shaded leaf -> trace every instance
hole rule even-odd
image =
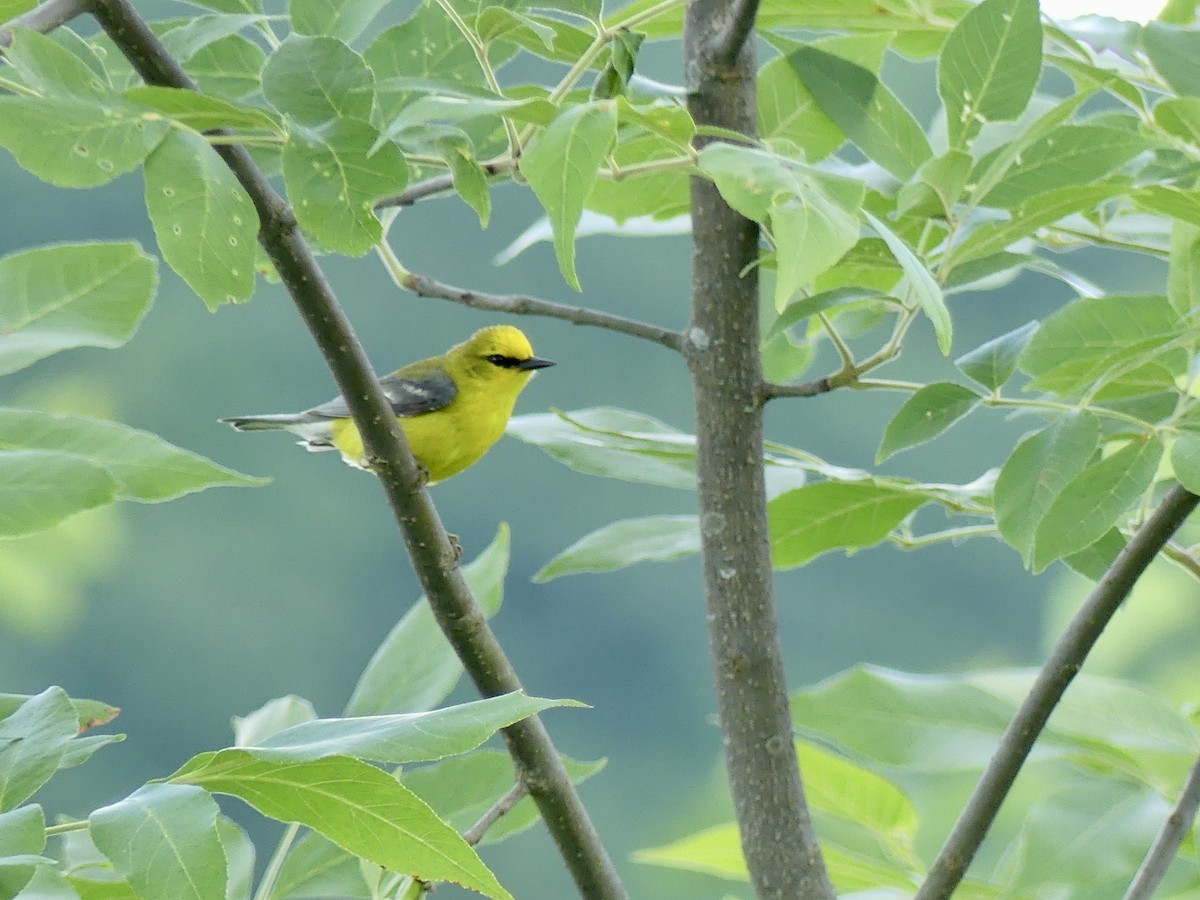
[[[1064,417],[1042,430],[1023,439],[1002,467],[994,489],[994,505],[997,525],[1004,539],[1019,552],[1028,566],[1032,558],[1036,532],[1046,512],[1059,493],[1088,463],[1096,451],[1100,435],[1099,423],[1091,413],[1079,413]]]
[[[1162,441],[1154,437],[1134,440],[1117,451],[1082,470],[1057,493],[1037,527],[1033,549],[1033,570],[1037,572],[1056,559],[1083,549],[1098,540],[1110,530],[1122,514],[1142,496],[1151,484],[1163,452]]]
[[[586,535],[546,563],[533,577],[534,582],[544,582],[563,575],[584,572],[604,572],[626,567],[639,562],[676,560],[700,552],[700,537],[698,517],[689,516],[655,516],[618,521]]]
[[[59,768],[68,743],[76,736],[78,730],[77,715],[69,697],[61,688],[52,687],[32,697],[13,713],[0,721],[0,812],[11,810],[25,801],[49,780]]]
[[[316,126],[346,118],[366,121],[371,115],[373,99],[374,77],[362,57],[341,41],[330,37],[311,37],[293,34],[272,52],[262,70],[262,89],[264,97],[277,110],[290,116],[303,125]]]
[[[789,64],[793,66],[824,113],[843,130],[865,155],[902,180],[906,180],[933,154],[923,130],[896,96],[869,70],[840,57],[808,45],[788,55]]]
[[[1035,320],[991,340],[955,360],[955,365],[967,376],[990,390],[995,390],[1004,385],[1015,372],[1020,355],[1040,325]]]
[[[975,391],[953,382],[936,382],[923,387],[909,397],[889,422],[876,455],[877,464],[897,452],[931,440],[945,431],[974,408],[981,398]]]

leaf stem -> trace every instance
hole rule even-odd
[[[259,885],[254,894],[254,900],[269,900],[273,892],[284,864],[301,827],[299,823],[293,823],[288,825],[275,848],[265,869]]]

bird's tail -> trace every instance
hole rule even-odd
[[[277,414],[221,418],[218,421],[231,425],[235,430],[242,431],[271,430],[291,430],[297,426],[305,424],[310,421],[310,417],[305,414],[296,414]]]

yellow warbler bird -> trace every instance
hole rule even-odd
[[[429,483],[437,483],[459,473],[480,459],[503,434],[518,395],[536,371],[555,364],[535,356],[527,336],[514,326],[500,325],[481,329],[464,342],[449,349],[445,354],[410,364],[380,379],[380,385],[398,418],[416,460],[428,473]],[[300,413],[233,417],[220,419],[240,431],[284,430],[302,437],[300,444],[313,451],[338,449],[346,463],[365,470],[369,468],[363,443],[344,399],[340,397]]]

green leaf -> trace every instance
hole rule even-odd
[[[880,542],[911,513],[926,502],[928,498],[915,492],[872,481],[844,482],[827,481],[806,486],[780,495],[769,503],[768,512],[771,532],[773,565],[779,570],[798,566],[823,553],[840,548],[850,551],[875,545]]]
[[[1076,300],[1043,321],[1020,358],[1020,368],[1033,378],[1033,387],[1069,394],[1087,389],[1119,364],[1128,364],[1144,356],[1154,356],[1167,344],[1183,335],[1186,328],[1165,296],[1108,296]]]
[[[110,86],[99,78],[83,59],[52,38],[31,30],[18,28],[13,31],[11,46],[6,49],[5,58],[22,77],[27,86],[42,95],[62,95],[94,102],[111,96]]]
[[[20,708],[0,722],[0,812],[11,810],[25,801],[49,780],[60,767],[67,745],[78,733],[77,715],[69,697],[61,688],[51,687],[25,702]]]
[[[261,73],[267,57],[255,43],[240,35],[232,35],[201,48],[187,63],[187,70],[203,92],[238,100],[257,91],[261,88]]]
[[[1042,33],[1037,0],[985,0],[967,12],[947,37],[939,59],[938,90],[944,105],[952,145],[962,147],[986,122],[1016,119],[1025,109],[1041,76],[1042,60]]]
[[[575,269],[574,235],[588,195],[596,179],[599,168],[616,137],[617,107],[611,100],[571,106],[557,116],[520,158],[520,169],[547,213],[553,228],[555,251],[563,277],[576,291],[581,289]]]
[[[944,154],[927,160],[916,173],[916,180],[903,186],[898,196],[897,214],[904,215],[927,208],[929,215],[950,217],[958,201],[963,194],[971,171],[973,160],[969,153],[959,150],[950,150]]]
[[[252,295],[255,285],[255,244],[260,222],[249,196],[209,143],[197,134],[173,130],[145,160],[146,205],[163,258],[213,311],[225,302],[243,302]]]
[[[142,85],[127,90],[123,96],[129,100],[156,111],[196,131],[207,131],[219,128],[243,131],[264,131],[280,135],[280,128],[275,119],[264,110],[203,94],[193,90],[147,85]]]
[[[59,96],[32,97],[0,96],[0,145],[10,151],[21,166],[44,181],[59,187],[87,188],[106,184],[121,175],[137,168],[169,130],[169,123],[146,113],[145,109],[114,96],[88,100]]]
[[[950,772],[982,768],[994,752],[996,738],[1005,730],[1014,706],[955,676],[914,675],[865,665],[842,673],[815,686],[792,694],[790,708],[797,735],[833,748],[854,758],[893,768],[932,773],[943,778]]]
[[[1150,60],[1166,82],[1179,94],[1200,96],[1200,73],[1194,64],[1200,54],[1200,34],[1191,29],[1185,29],[1157,22],[1149,22],[1142,31],[1142,45]]]
[[[382,235],[382,228],[374,210],[375,202],[387,196],[399,193],[408,182],[408,166],[396,145],[385,143],[373,155],[369,149],[379,135],[374,128],[363,121],[342,117],[317,130],[295,131],[283,148],[283,168],[288,194],[301,226],[327,248],[347,255],[360,256],[377,244]]]
[[[311,720],[272,734],[249,749],[257,758],[276,762],[311,760],[340,755],[395,764],[434,760],[474,750],[501,729],[551,708],[585,705],[571,700],[546,700],[515,692],[431,711],[395,715]]]
[[[508,433],[521,440],[539,447],[559,461],[580,472],[634,482],[689,489],[695,486],[695,438],[648,416],[609,407],[597,407],[565,413],[552,413],[517,416],[509,420]]]
[[[380,645],[360,677],[345,711],[345,716],[363,716],[402,712],[415,712],[433,708],[452,692],[462,674],[462,664],[437,625],[427,601],[423,597],[400,620]],[[503,596],[503,584],[509,563],[510,535],[507,525],[501,525],[493,541],[475,560],[463,567],[462,574],[487,617],[499,611]]]
[[[1200,192],[1184,190],[1165,185],[1150,185],[1131,192],[1131,198],[1139,208],[1200,227]]]
[[[373,103],[374,77],[363,58],[344,43],[334,38],[291,35],[268,58],[262,72],[262,91],[267,101],[280,112],[290,116],[303,125],[316,126],[346,118],[366,121],[370,118]]]
[[[200,16],[186,20],[181,24],[166,31],[161,36],[164,46],[178,60],[185,63],[201,50],[214,43],[246,29],[253,28],[263,23],[265,17],[259,14],[227,14],[223,15]]]
[[[291,0],[289,7],[292,27],[296,33],[315,36],[329,36],[349,43],[359,36],[387,4],[387,0]]]
[[[107,724],[115,719],[121,710],[103,702],[86,699],[70,698],[78,718],[78,731],[81,732]],[[28,700],[32,699],[32,695],[0,693],[0,720],[9,717]]]
[[[267,480],[245,475],[219,465],[201,456],[174,446],[155,435],[117,423],[70,415],[0,407],[0,452],[25,450],[61,454],[102,469],[115,481],[116,498],[145,502],[161,502],[213,486],[248,486],[265,484]]]
[[[802,150],[807,160],[816,162],[830,155],[844,143],[846,135],[833,120],[822,111],[795,69],[783,55],[770,60],[760,69],[757,86],[757,109],[759,133],[764,140],[785,139]]]
[[[1187,431],[1183,431],[1175,437],[1171,447],[1170,462],[1176,478],[1190,492],[1200,494],[1200,435]]]
[[[349,757],[332,757],[309,761],[276,763],[257,758],[252,751],[228,749],[195,757],[171,777],[170,783],[199,785],[209,791],[237,796],[264,814],[284,822],[299,822],[313,829],[346,850],[384,868],[429,881],[450,881],[498,900],[512,899],[461,836],[438,818],[427,805],[389,775],[371,765]]]
[[[975,203],[1006,208],[1018,207],[1037,195],[1059,190],[1068,186],[1087,186],[1103,178],[1139,154],[1151,148],[1153,143],[1137,132],[1100,125],[1064,125],[1050,132],[1022,151],[997,184],[973,197]],[[986,157],[978,166],[980,172],[986,169],[989,161]]]
[[[283,697],[272,699],[244,717],[234,716],[232,720],[236,746],[243,747],[256,745],[278,732],[299,724],[317,719],[318,715],[309,700],[293,695]]]
[[[102,244],[61,245],[24,251],[0,259],[0,374],[10,373],[61,350],[84,346],[114,348],[123,344],[132,336],[153,299],[157,283],[155,262],[133,242]]]
[[[776,309],[784,309],[797,291],[838,262],[859,239],[858,213],[864,193],[863,184],[827,174],[774,153],[716,141],[700,151],[699,166],[712,179],[726,202],[743,215],[768,225],[776,246],[777,268],[775,299]]]
[[[1159,128],[1195,146],[1200,146],[1200,98],[1190,97],[1173,97],[1162,100],[1153,107],[1153,119]]]
[[[231,819],[222,815],[217,818],[217,830],[225,857],[228,874],[224,900],[249,900],[253,891],[255,875],[255,848],[249,836],[243,828]]]
[[[476,159],[469,141],[464,137],[446,137],[439,142],[442,157],[450,171],[456,193],[478,214],[481,228],[486,228],[490,217],[491,205],[488,178],[480,164]]]
[[[79,512],[113,502],[116,498],[116,483],[106,470],[76,456],[59,453],[34,451],[0,451],[0,536],[11,537],[29,534],[52,527],[64,519]]]
[[[1179,221],[1172,223],[1168,276],[1168,298],[1172,308],[1182,316],[1187,314],[1200,305],[1200,228]]]
[[[610,571],[645,561],[671,561],[700,552],[700,536],[697,516],[681,516],[655,516],[618,521],[588,534],[554,557],[532,578],[536,582],[544,582],[566,574]]]
[[[1057,494],[1037,526],[1033,549],[1033,569],[1036,573],[1058,558],[1077,552],[1097,541],[1111,529],[1121,515],[1142,496],[1151,485],[1163,452],[1162,442],[1156,437],[1133,440],[1117,451],[1082,470]]]
[[[28,804],[0,814],[0,858],[28,854],[41,854],[45,848],[46,840],[45,829],[46,825],[44,811],[39,804]]]
[[[907,180],[933,153],[921,127],[896,96],[869,70],[811,45],[787,55],[787,59],[799,75],[823,112],[844,131],[865,155],[902,180]]]
[[[215,826],[219,812],[216,802],[207,792],[195,787],[173,784],[150,784],[139,789],[123,800],[95,811],[89,818],[89,832],[96,845],[113,863],[115,868],[141,896],[168,896],[182,900],[225,900],[227,870],[225,854]]]
[[[1120,179],[1093,185],[1075,186],[1048,191],[1030,199],[1021,205],[1007,222],[985,222],[973,231],[951,251],[944,269],[950,271],[970,260],[983,258],[1004,250],[1016,242],[1031,235],[1040,228],[1050,225],[1073,213],[1087,211],[1112,198],[1127,193],[1129,185]]]
[[[900,237],[867,210],[863,209],[862,214],[887,245],[904,272],[919,304],[933,325],[939,348],[944,355],[949,355],[953,338],[953,324],[942,291],[927,268]]]
[[[660,847],[638,850],[631,857],[637,862],[712,875],[729,880],[749,881],[749,874],[742,852],[738,828],[734,822],[710,827],[682,839]]]
[[[938,382],[924,386],[907,399],[887,426],[876,457],[877,464],[899,451],[924,443],[940,435],[979,404],[980,397],[975,391],[953,382]]]
[[[1004,385],[1015,372],[1021,354],[1040,325],[1034,320],[983,344],[955,360],[955,365],[967,376],[990,390],[995,391]]]
[[[1081,550],[1063,557],[1063,561],[1075,571],[1094,582],[1100,581],[1105,575],[1126,544],[1125,538],[1117,528],[1112,528],[1098,540]]]
[[[997,525],[1004,539],[1019,552],[1028,566],[1031,560],[1037,531],[1046,512],[1059,493],[1088,463],[1096,451],[1100,434],[1099,423],[1091,413],[1078,413],[1064,417],[1048,427],[1022,440],[1001,469],[994,490],[994,505]]]
[[[332,897],[360,898],[366,900],[372,895],[364,880],[364,867],[359,859],[317,833],[310,831],[294,843],[280,870],[272,898]]]

